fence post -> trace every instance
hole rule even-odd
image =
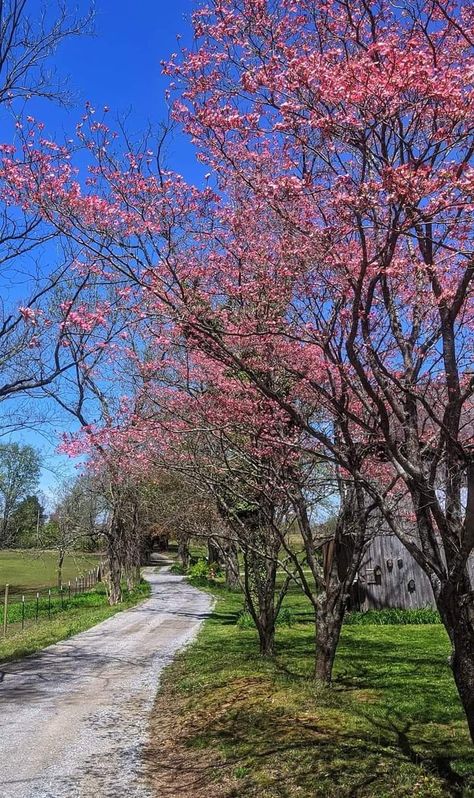
[[[38,622],[39,608],[39,592],[37,592],[36,595],[36,619],[35,617],[36,622]]]
[[[48,593],[48,617],[50,620],[51,616],[51,591],[49,588]]]
[[[22,618],[21,627],[22,631],[24,630],[25,614],[25,595],[22,595]]]
[[[78,591],[78,577],[76,577],[75,580],[75,595],[77,595]]]
[[[68,597],[70,600],[71,596],[71,582],[69,579],[68,584]]]
[[[61,609],[62,611],[64,607],[63,600],[63,587],[61,584],[60,591],[60,597]]]
[[[9,585],[7,584],[5,585],[4,608],[3,631],[3,635],[5,638],[7,634],[8,612],[8,601]]]

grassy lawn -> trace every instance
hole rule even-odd
[[[211,795],[232,798],[434,798],[445,796],[474,797],[474,760],[466,725],[447,662],[449,645],[441,625],[346,625],[343,631],[333,690],[318,689],[312,681],[313,628],[307,606],[298,594],[289,595],[286,604],[294,625],[278,627],[276,661],[267,663],[258,656],[255,630],[236,624],[243,605],[241,596],[216,589],[217,601],[212,617],[204,624],[196,642],[171,665],[165,677],[153,718],[153,742],[149,751],[149,763],[157,794],[197,798]]]
[[[26,627],[22,632],[20,624],[9,626],[7,638],[0,638],[0,662],[21,657],[26,655],[85,630],[115,614],[136,604],[146,598],[150,592],[149,582],[142,581],[134,590],[129,592],[124,589],[122,602],[114,607],[109,607],[104,585],[99,585],[89,592],[73,597],[65,603],[65,608],[61,609],[59,599],[54,599],[52,605],[52,614],[51,621],[43,616],[38,623],[31,619]]]
[[[6,583],[10,585],[10,593],[20,593],[24,590],[42,587],[55,586],[57,582],[57,551],[27,549],[25,550],[0,550],[0,590],[3,590]],[[83,575],[98,565],[100,559],[99,555],[92,553],[73,552],[65,556],[63,568],[63,582],[67,584],[67,581]]]

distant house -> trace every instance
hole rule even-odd
[[[426,607],[436,607],[431,586],[427,576],[397,536],[390,533],[378,533],[371,540],[363,556],[356,581],[353,586],[351,601],[352,609],[364,611],[371,609],[392,608],[414,609]],[[470,555],[469,568],[472,583],[474,588],[474,556]]]

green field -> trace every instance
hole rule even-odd
[[[10,607],[9,614],[13,619],[13,623],[8,626],[7,637],[0,638],[0,662],[25,656],[58,641],[62,640],[87,629],[123,610],[135,605],[149,596],[151,587],[148,582],[142,581],[131,592],[123,588],[122,602],[112,607],[109,605],[104,584],[100,584],[91,590],[65,600],[63,605],[56,593],[51,603],[51,616],[49,618],[44,606],[38,621],[34,620],[34,611],[27,619],[27,624],[22,631],[19,621],[21,617],[21,605],[16,604]],[[0,619],[3,620],[3,614],[0,608]]]
[[[130,593],[124,588],[122,602],[114,607],[109,607],[105,584],[99,583],[94,588],[76,594],[74,590],[75,579],[84,575],[98,565],[101,556],[91,553],[74,552],[66,556],[63,566],[63,579],[66,589],[62,596],[55,588],[48,599],[48,588],[57,586],[57,556],[55,551],[13,550],[1,550],[0,555],[0,627],[3,631],[3,593],[5,584],[9,583],[9,597],[7,636],[0,638],[0,661],[21,657],[34,652],[46,646],[89,628],[114,614],[139,602],[150,594],[149,583],[143,582]],[[73,587],[71,596],[66,587],[70,579]],[[21,602],[21,596],[24,592],[26,600],[23,608]],[[40,592],[40,599],[36,603],[36,591]]]
[[[30,550],[0,550],[0,591],[4,590],[5,584],[9,584],[11,594],[20,593],[24,590],[43,587],[57,586],[57,552],[46,550]],[[100,559],[99,555],[92,553],[73,552],[66,555],[63,567],[63,583],[81,576],[98,565]]]
[[[186,798],[326,798],[474,798],[474,757],[467,726],[448,664],[449,644],[442,625],[349,625],[344,628],[336,663],[333,689],[319,689],[313,680],[314,628],[305,598],[292,591],[284,602],[292,624],[278,626],[276,658],[267,662],[259,656],[255,630],[241,624],[243,596],[216,587],[217,605],[195,641],[168,669],[154,714],[153,741],[150,751],[151,770],[157,794],[177,794]]]

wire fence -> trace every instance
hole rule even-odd
[[[0,591],[0,627],[3,632],[3,637],[7,637],[10,631],[17,633],[22,631],[33,623],[38,623],[45,620],[50,620],[53,616],[76,607],[80,607],[84,602],[83,596],[94,591],[98,583],[102,583],[103,569],[99,566],[56,588],[48,586],[29,588],[20,590],[7,584]]]

